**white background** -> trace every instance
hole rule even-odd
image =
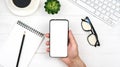
[[[44,10],[44,2],[47,0],[41,0],[41,2],[38,10],[33,14],[29,16],[25,17],[20,17],[16,16],[9,11],[6,5],[5,0],[0,0],[0,47],[1,49],[7,39],[11,30],[12,30],[13,26],[17,21],[18,20],[24,21],[26,23],[36,28],[40,31],[44,33],[48,32],[49,28],[49,20],[53,18],[65,18],[69,20],[70,22],[70,29],[72,30],[76,40],[79,46],[79,53],[82,60],[86,63],[87,67],[120,67],[120,63],[119,65],[120,59],[120,25],[119,23],[116,27],[112,28],[105,24],[105,23],[98,20],[92,16],[87,13],[83,10],[77,7],[67,0],[58,0],[60,1],[62,6],[60,11],[59,14],[52,16],[53,15],[48,15]],[[68,67],[58,59],[54,58],[50,58],[48,54],[46,53],[45,52],[45,40],[44,43],[43,43],[33,59],[33,60],[30,67],[64,67]],[[101,45],[100,47],[96,47],[96,48],[89,45],[89,44],[87,41],[87,36],[91,33],[87,32],[84,32],[81,28],[81,24],[80,26],[81,20],[81,18],[84,16],[89,16],[95,28],[99,38]]]

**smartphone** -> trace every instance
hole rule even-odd
[[[50,26],[49,25],[50,29],[49,27],[50,31],[49,29],[50,34],[50,57],[67,57],[67,53],[68,41],[68,35],[69,25],[69,21],[65,19],[51,19],[49,23],[51,24],[49,24]]]

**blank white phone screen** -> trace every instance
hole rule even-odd
[[[66,20],[51,20],[50,23],[50,56],[53,57],[67,57],[67,52],[68,38],[68,26],[69,22]]]

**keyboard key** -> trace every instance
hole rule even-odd
[[[111,13],[115,12],[113,11],[115,10],[110,10]]]
[[[116,8],[114,4],[112,7],[112,9],[115,9]]]
[[[93,2],[91,5],[90,3],[91,7],[95,7],[94,6]]]
[[[93,2],[96,0],[91,0]]]
[[[110,11],[110,8],[108,7],[105,9],[108,11]]]
[[[75,1],[77,0],[72,0]]]
[[[117,21],[111,20],[113,23],[117,24],[119,22],[116,20]]]
[[[120,3],[116,3],[116,6],[119,7],[120,7]]]
[[[103,9],[107,9],[105,8],[108,6],[104,5],[102,7]]]
[[[96,5],[94,7],[95,9],[99,9],[97,8],[100,6]]]
[[[99,2],[98,5],[101,6],[104,4],[101,2]]]
[[[92,2],[88,1],[87,0],[87,4],[90,4]]]
[[[98,4],[100,2],[97,0],[95,2],[95,4]]]
[[[110,18],[107,22],[106,20],[106,24],[108,22],[109,25],[114,25],[115,23],[114,24]]]
[[[94,11],[96,10],[82,2],[78,0],[77,1],[77,3],[88,9],[89,11],[94,12],[96,12]]]
[[[97,11],[94,13],[98,16],[101,14],[99,13],[101,12]]]
[[[106,0],[104,2],[104,4],[108,4],[108,1]]]
[[[100,0],[102,2],[105,0]]]
[[[104,16],[102,13],[100,16],[103,20]]]
[[[97,9],[100,11],[102,11],[102,8],[100,7]]]
[[[107,11],[106,16],[109,16],[110,14],[110,12],[108,12]]]
[[[120,8],[117,8],[114,10],[119,11],[120,9]]]
[[[104,10],[102,10],[102,13],[105,14],[107,12]]]
[[[120,18],[120,13],[116,12],[113,14]]]
[[[108,6],[111,7],[112,5],[113,4],[109,3]]]
[[[86,0],[81,0],[84,2],[86,2]]]
[[[108,0],[109,2],[113,0]]]
[[[116,16],[112,14],[109,16],[114,20],[118,20]]]
[[[110,18],[108,16],[104,16],[104,20],[108,21],[107,20]]]
[[[112,3],[115,4],[116,4],[116,0],[113,0]]]

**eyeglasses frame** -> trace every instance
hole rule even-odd
[[[81,25],[82,29],[87,32],[91,31],[90,32],[92,33],[89,35],[88,34],[87,40],[91,46],[96,46],[94,47],[99,46],[100,46],[100,43],[98,39],[98,36],[89,18],[89,17],[84,18],[86,19],[80,19],[82,20]],[[95,45],[93,45],[89,42],[88,37],[92,35],[92,34],[95,35],[97,41],[96,41]],[[82,23],[83,21],[90,24],[91,28],[91,30],[86,30],[83,28]]]

